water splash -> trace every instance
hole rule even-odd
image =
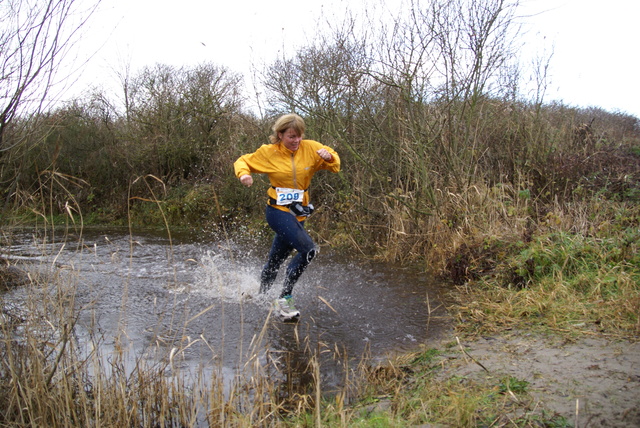
[[[257,260],[237,257],[227,252],[216,252],[208,249],[201,257],[198,270],[195,274],[192,292],[198,292],[210,298],[221,299],[227,302],[240,303],[248,300],[252,300],[259,304],[267,302],[269,295],[262,295],[258,293],[260,285],[259,281],[261,265]]]

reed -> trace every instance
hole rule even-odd
[[[107,335],[93,320],[92,303],[80,307],[75,297],[83,286],[82,273],[69,266],[59,264],[55,253],[47,255],[42,264],[20,265],[27,275],[27,284],[1,294],[0,341],[0,423],[4,426],[230,426],[287,426],[304,422],[302,426],[350,426],[351,412],[348,405],[358,398],[367,365],[364,355],[359,366],[354,366],[343,350],[320,343],[317,348],[310,347],[309,337],[295,333],[304,358],[292,358],[291,352],[275,351],[265,346],[265,336],[273,324],[269,316],[245,353],[246,361],[238,361],[233,379],[225,378],[217,350],[202,337],[192,338],[183,334],[188,323],[193,322],[207,311],[186,317],[178,312],[164,315],[176,322],[185,321],[185,329],[178,326],[169,334],[151,341],[144,350],[134,349],[124,322]],[[343,388],[329,391],[322,384],[322,363],[329,357],[344,369]],[[187,370],[180,368],[183,355],[195,345],[203,350],[198,367]],[[52,228],[50,233],[56,233],[58,243],[72,244],[73,234]],[[120,319],[126,319],[128,292],[124,290]],[[38,242],[44,252],[60,246],[47,246],[49,235]],[[83,245],[78,245],[78,251],[84,251]]]
[[[233,233],[258,236],[265,230],[262,220],[265,180],[250,189],[241,188],[229,169],[236,158],[266,142],[273,116],[293,110],[304,115],[308,125],[307,136],[337,148],[344,166],[341,174],[318,175],[310,192],[318,209],[307,225],[317,241],[369,258],[415,265],[451,283],[451,314],[461,322],[460,329],[471,336],[521,326],[570,334],[593,333],[624,337],[640,335],[639,209],[640,191],[638,118],[623,113],[543,103],[543,74],[533,102],[520,92],[512,40],[518,2],[442,1],[395,16],[390,27],[354,20],[266,67],[260,75],[269,110],[260,120],[244,110],[240,76],[214,64],[179,69],[164,65],[145,68],[131,79],[125,111],[119,111],[102,93],[32,117],[18,118],[2,134],[7,148],[2,155],[3,225],[35,224],[43,247],[60,236],[59,224],[80,235],[86,222],[203,230],[227,237]],[[30,272],[21,307],[3,296],[0,324],[0,421],[3,425],[216,426],[399,426],[439,420],[454,426],[496,423],[478,419],[478,413],[503,415],[514,393],[511,381],[481,386],[459,379],[437,380],[431,375],[436,363],[423,354],[413,364],[397,361],[371,368],[365,355],[357,369],[345,371],[344,390],[327,393],[321,382],[321,355],[345,359],[339,349],[310,349],[304,337],[298,339],[309,360],[303,369],[311,381],[303,388],[286,380],[295,368],[288,356],[262,350],[264,329],[255,339],[239,374],[228,390],[219,371],[202,369],[185,377],[173,364],[194,341],[176,334],[170,355],[156,360],[134,356],[123,332],[114,339],[116,345],[106,353],[105,338],[94,331],[81,342],[76,329],[80,311],[74,299],[80,285],[75,271],[52,265]],[[200,337],[201,344],[215,357],[214,348]],[[258,357],[267,352],[269,367]],[[419,375],[408,380],[407,370]]]
[[[476,278],[458,289],[462,294],[461,300],[473,302],[469,304],[461,304],[463,317],[478,321],[480,328],[489,330],[525,324],[569,332],[590,331],[622,336],[638,334],[638,310],[640,306],[640,279],[637,225],[640,220],[637,204],[606,202],[595,203],[583,201],[574,203],[568,212],[564,207],[548,213],[545,221],[529,243],[519,242],[505,248],[501,259],[483,276],[479,271]],[[496,255],[496,249],[485,250],[485,255]]]

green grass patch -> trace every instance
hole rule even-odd
[[[587,329],[610,334],[637,334],[640,303],[640,253],[638,249],[639,236],[635,227],[627,227],[613,233],[609,229],[608,236],[586,235],[561,231],[537,236],[523,248],[520,242],[517,252],[501,261],[493,274],[469,283],[459,301],[472,301],[469,305],[460,305],[464,318],[469,317],[478,322],[469,323],[471,329],[491,331],[504,326],[525,325],[568,330],[582,330]]]

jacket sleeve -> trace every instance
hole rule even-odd
[[[265,156],[265,147],[261,146],[256,152],[243,155],[234,162],[234,170],[236,177],[240,178],[241,176],[253,173],[264,173],[268,164],[268,160]]]
[[[332,161],[323,161],[323,166],[322,164],[321,169],[330,170],[328,171],[336,173],[340,171],[341,161],[340,163],[340,158],[337,152],[332,148],[327,146],[323,146],[332,156]]]

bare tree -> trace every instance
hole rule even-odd
[[[229,141],[233,120],[239,115],[243,105],[242,90],[242,77],[224,67],[209,63],[204,63],[192,68],[178,68],[164,64],[157,64],[153,67],[146,67],[136,76],[131,79],[128,91],[129,100],[128,119],[128,141],[135,143],[128,151],[131,155],[130,163],[137,159],[142,163],[137,169],[156,175],[170,184],[173,179],[179,180],[191,176],[200,176],[222,169],[226,175],[226,164],[213,155],[225,149],[225,142]]]
[[[17,116],[41,112],[54,83],[62,61],[78,39],[79,32],[101,0],[94,0],[88,9],[84,9],[80,0],[2,0],[0,4],[0,154],[21,142],[19,138],[7,142],[6,131]]]

